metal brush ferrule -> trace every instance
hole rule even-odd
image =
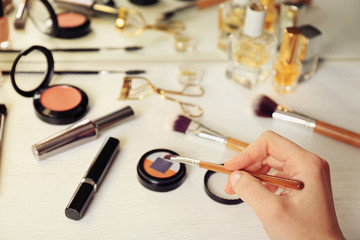
[[[220,143],[225,145],[227,142],[227,138],[221,134],[212,130],[197,122],[193,121],[192,120],[188,127],[186,133],[187,133],[206,139]]]
[[[172,161],[173,161],[177,162],[182,163],[193,166],[197,166],[198,167],[200,163],[200,160],[196,160],[194,159],[188,158],[177,156],[173,156],[169,159]]]
[[[273,118],[278,119],[284,120],[286,121],[295,123],[306,126],[307,127],[314,128],[316,125],[317,120],[305,115],[292,111],[286,108],[278,108],[273,112],[272,116]]]

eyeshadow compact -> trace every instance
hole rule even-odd
[[[90,19],[85,15],[81,13],[77,12],[63,12],[56,14],[50,3],[46,0],[36,0],[31,2],[31,6],[29,12],[29,16],[34,24],[40,31],[44,33],[58,38],[62,38],[66,39],[82,37],[86,35],[91,32],[90,23]]]
[[[177,163],[168,161],[163,158],[164,156],[169,154],[174,155],[179,155],[171,150],[163,149],[156,149],[147,152],[143,155],[138,163],[137,167],[138,179],[141,184],[146,188],[154,191],[163,192],[174,190],[182,184],[185,178],[186,174],[186,166],[182,163]]]
[[[228,175],[227,174],[219,173],[212,171],[208,170],[205,175],[204,178],[204,189],[206,193],[209,197],[215,201],[223,204],[230,205],[238,204],[243,202],[243,200],[236,195],[229,195],[224,192],[224,187],[228,179]]]
[[[52,124],[67,124],[72,123],[80,119],[86,114],[88,107],[88,98],[85,92],[75,86],[64,84],[49,86],[54,70],[54,62],[52,54],[50,50],[44,47],[35,45],[19,53],[19,54],[14,61],[10,74],[13,87],[19,94],[25,97],[33,97],[33,103],[38,117],[45,122]]]

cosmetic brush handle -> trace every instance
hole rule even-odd
[[[321,121],[317,121],[315,126],[314,131],[315,132],[334,139],[341,141],[360,148],[360,134],[341,128]]]
[[[196,0],[196,4],[198,8],[198,9],[202,9],[213,6],[214,5],[219,4],[225,1],[226,0],[198,0],[197,2]]]
[[[226,147],[232,150],[239,152],[243,151],[248,145],[247,143],[241,141],[234,138],[228,137],[227,140]]]
[[[296,180],[278,177],[270,175],[254,173],[253,172],[249,172],[251,175],[260,180],[264,182],[280,186],[293,189],[301,190],[304,186],[303,182]]]
[[[252,172],[247,172],[250,174],[261,181],[283,187],[300,190],[304,187],[304,185],[301,181],[290,179],[275,176],[263,174],[256,173]],[[200,168],[204,168],[213,171],[223,173],[230,175],[233,171],[226,168],[222,165],[209,162],[200,162],[199,165]]]

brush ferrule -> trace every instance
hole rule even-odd
[[[316,126],[316,122],[317,120],[305,115],[292,111],[287,109],[287,111],[284,111],[280,109],[276,109],[274,113],[272,115],[273,118],[295,123],[306,126],[307,127],[313,128]]]
[[[206,139],[220,143],[225,145],[227,142],[227,138],[221,134],[212,130],[197,122],[193,121],[192,120],[188,127],[186,133],[187,133]]]
[[[200,160],[196,160],[194,159],[188,158],[177,156],[173,156],[169,159],[172,161],[173,161],[177,162],[182,163],[193,166],[199,166],[200,162]]]

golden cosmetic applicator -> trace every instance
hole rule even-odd
[[[360,148],[360,134],[326,123],[313,118],[294,111],[284,106],[278,104],[274,101],[268,97],[264,95],[260,95],[254,102],[254,111],[257,116],[264,117],[270,117],[296,123],[304,126],[309,127],[315,132],[334,139]]]

